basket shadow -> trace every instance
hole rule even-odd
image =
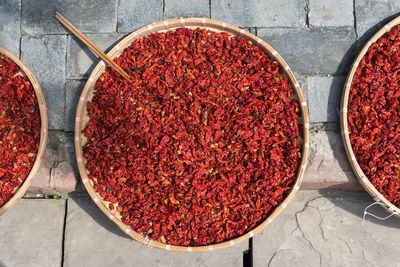
[[[381,28],[392,20],[400,15],[400,12],[399,12],[387,17],[374,25],[366,31],[363,35],[358,37],[358,39],[360,43],[360,51],[362,48],[375,33],[381,29]]]
[[[70,199],[73,199],[78,206],[83,210],[98,224],[104,228],[108,231],[116,235],[128,239],[132,239],[128,235],[123,232],[117,225],[108,218],[94,202],[88,194],[87,192],[83,193],[84,192],[74,192],[69,195]]]
[[[81,41],[77,38],[78,37],[73,36],[72,37],[74,40],[85,54],[90,60],[92,62],[90,66],[87,70],[83,75],[83,79],[85,79],[89,78],[89,77],[96,65],[102,60],[94,53]],[[129,34],[126,34],[115,41],[106,49],[102,51],[106,54],[116,45]]]
[[[347,75],[350,69],[352,64],[359,53],[363,47],[374,34],[381,28],[386,24],[396,17],[400,15],[400,12],[395,14],[384,19],[373,26],[353,43],[343,57],[335,73],[343,73]],[[336,108],[338,115],[341,101],[341,94],[340,95],[340,99],[336,99],[339,97],[335,93],[335,88],[340,88],[342,89],[341,93],[343,93],[344,89],[345,81],[342,76],[334,76],[333,81],[331,85],[328,98],[328,102],[333,103],[340,103]],[[344,146],[342,142],[342,149],[334,149],[336,144],[333,138],[329,138],[329,140],[332,150],[333,148],[335,158],[339,158],[343,157],[342,152],[344,150]],[[339,161],[339,164],[342,169],[349,169],[350,165],[348,161]],[[339,129],[340,129],[340,124],[341,123],[337,122],[337,127],[333,127]],[[327,114],[329,118],[330,114]],[[355,175],[351,173],[350,175]]]
[[[0,261],[0,267],[5,267],[7,266]]]
[[[330,122],[326,123],[324,130],[326,131],[330,131],[330,134],[327,134],[329,145],[333,154],[334,158],[337,162],[340,168],[345,174],[350,181],[357,180],[352,170],[345,151],[344,145],[341,138],[340,133],[340,120],[339,115],[340,111],[341,97],[346,80],[343,74],[347,74],[351,67],[353,61],[360,50],[358,40],[355,40],[343,57],[335,73],[342,73],[342,75],[334,75],[332,82],[329,89],[328,103],[332,103],[335,105],[333,111],[327,107],[327,118],[330,118]],[[332,112],[336,112],[336,114],[332,114]],[[335,117],[332,115],[336,115]]]
[[[70,198],[74,200],[78,205],[81,208],[95,221],[101,226],[110,232],[124,238],[132,239],[127,235],[114,223],[100,210],[90,197],[86,191],[81,179],[78,179],[76,187],[76,191],[70,194]],[[72,37],[77,44],[82,50],[85,54],[92,62],[92,63],[88,69],[84,74],[82,79],[87,79],[90,75],[95,67],[100,61],[101,59],[95,54],[82,42],[76,37],[72,35]],[[125,34],[125,35],[115,40],[107,49],[103,50],[106,54],[117,44],[129,34]],[[81,94],[81,89],[74,98],[78,99]]]
[[[386,24],[396,17],[400,15],[399,13],[392,15],[377,23],[356,40],[350,47],[343,57],[335,73],[345,73],[346,77],[351,68],[351,66],[359,53],[370,38]],[[337,159],[339,165],[342,170],[346,170],[345,172],[350,181],[356,179],[354,172],[352,170],[345,151],[343,142],[337,143],[337,136],[333,135],[328,135],[329,144],[332,149],[335,159]],[[346,79],[343,79],[343,76],[334,76],[330,89],[328,98],[330,103],[340,103],[336,108],[338,115],[340,112],[341,96],[344,91],[344,87]],[[385,225],[389,223],[391,227],[400,227],[400,226],[396,225],[396,218],[390,218],[390,220],[384,222],[376,220],[376,223]],[[384,217],[388,215],[383,208],[375,207],[372,210],[377,212]],[[361,215],[350,207],[343,206],[343,208],[362,217],[362,212]],[[340,122],[338,121],[335,126],[336,133],[340,135]],[[335,88],[341,88],[341,93],[339,93],[340,100],[336,91],[335,94]],[[370,204],[375,201],[368,195],[370,199]],[[382,215],[380,212],[381,209],[384,214]]]
[[[365,208],[375,202],[372,198],[367,192],[361,191],[343,191],[328,189],[320,190],[319,189],[319,193],[335,205],[335,207],[338,207],[350,213],[359,217],[361,224],[363,217]],[[399,218],[393,216],[385,220],[380,220],[368,215],[365,217],[365,221],[376,224],[392,228],[400,228]],[[383,218],[391,215],[381,207],[380,208],[378,204],[369,208],[368,212]]]

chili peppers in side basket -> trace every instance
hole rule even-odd
[[[353,79],[349,95],[348,114],[348,129],[350,133],[350,141],[356,158],[361,168],[367,177],[379,192],[389,201],[400,208],[400,104],[400,26],[395,26],[374,43],[370,47],[358,66]]]
[[[21,74],[19,67],[4,56],[0,54],[0,207],[4,205],[13,195],[29,174],[34,163],[38,149],[40,138],[40,115],[37,100],[32,85],[27,77]]]
[[[136,231],[152,239],[173,245],[194,246],[213,244],[237,237],[251,230],[265,220],[272,211],[285,197],[294,184],[301,156],[299,138],[301,134],[297,121],[300,115],[299,105],[289,81],[283,74],[278,62],[272,59],[259,47],[246,39],[223,32],[218,33],[204,29],[179,28],[172,31],[152,34],[146,37],[137,39],[115,60],[133,79],[125,80],[110,68],[97,80],[93,98],[86,107],[90,120],[82,132],[88,138],[82,150],[86,161],[86,168],[97,192],[104,200],[110,202],[109,208],[118,212],[122,217],[122,221]]]

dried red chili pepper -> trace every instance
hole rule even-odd
[[[139,233],[169,244],[191,246],[213,244],[234,238],[252,229],[265,220],[270,213],[284,198],[296,179],[296,173],[301,155],[298,140],[299,128],[296,120],[299,116],[299,106],[289,82],[283,75],[278,63],[270,58],[262,49],[239,36],[233,38],[226,32],[218,33],[202,29],[179,28],[175,31],[154,34],[135,40],[115,61],[133,78],[127,81],[109,68],[96,82],[94,96],[87,106],[90,121],[83,131],[88,140],[83,149],[89,176],[93,181],[95,190],[121,214],[123,222]]]
[[[37,100],[32,85],[27,77],[21,74],[19,67],[4,56],[0,54],[0,207],[4,205],[13,195],[29,174],[35,160],[40,138],[40,115]]]
[[[395,26],[374,43],[370,47],[358,66],[353,79],[349,95],[348,114],[348,128],[350,132],[350,141],[356,158],[361,168],[367,177],[380,193],[389,201],[398,207],[400,207],[400,124],[400,104],[400,92],[399,88],[400,76],[400,26]]]

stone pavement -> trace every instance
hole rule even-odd
[[[233,247],[210,252],[190,253],[169,252],[148,247],[130,238],[108,219],[85,193],[72,193],[68,199],[57,200],[53,199],[23,199],[10,210],[0,217],[0,267],[19,266],[68,266],[74,267],[111,266],[250,266],[248,260],[244,261],[244,254],[249,248],[249,242],[243,242]],[[253,258],[253,266],[400,266],[400,257],[398,243],[400,232],[399,218],[390,218],[384,221],[369,217],[362,223],[362,215],[365,207],[374,201],[364,192],[355,192],[332,190],[304,190],[299,192],[285,210],[268,226],[253,238],[250,252]],[[379,206],[371,211],[380,216],[388,215]]]
[[[49,139],[42,168],[31,186],[29,195],[38,193],[42,195],[64,194],[65,199],[23,199],[0,218],[0,266],[190,266],[246,266],[252,254],[254,266],[372,266],[383,265],[400,266],[398,245],[399,227],[398,220],[394,218],[382,222],[375,219],[361,223],[361,213],[372,200],[365,192],[321,191],[300,191],[284,212],[260,234],[254,237],[251,243],[244,242],[232,248],[214,252],[190,254],[166,252],[146,247],[128,238],[102,214],[85,193],[65,194],[74,190],[84,192],[78,178],[73,141],[75,108],[86,79],[99,60],[53,18],[56,9],[106,52],[124,36],[150,23],[167,18],[180,17],[209,17],[242,27],[270,43],[283,57],[294,71],[308,101],[311,123],[310,152],[309,163],[302,188],[315,189],[327,188],[360,189],[346,158],[339,131],[337,112],[345,78],[352,61],[363,45],[379,28],[399,14],[400,0],[272,0],[268,1],[246,0],[91,0],[0,0],[0,45],[13,53],[27,65],[38,79],[44,92],[49,109]],[[385,214],[379,207],[375,212]]]
[[[88,76],[99,60],[79,41],[74,37],[54,19],[55,9],[59,11],[101,48],[107,51],[117,42],[129,33],[150,23],[167,18],[180,17],[208,17],[243,27],[267,41],[283,56],[294,72],[308,100],[311,124],[311,153],[303,187],[309,189],[331,188],[360,189],[345,156],[339,132],[337,111],[346,74],[355,56],[368,39],[385,23],[397,15],[400,8],[400,0],[389,1],[379,0],[323,0],[272,0],[268,1],[244,0],[187,0],[183,2],[178,0],[53,0],[1,0],[0,5],[0,45],[21,58],[38,79],[45,94],[49,110],[50,140],[42,170],[33,183],[30,193],[60,194],[70,192],[76,183],[74,177],[78,178],[72,142],[73,123],[76,105],[81,91]],[[52,171],[53,168],[58,168],[60,160],[65,162],[63,171]]]
[[[368,216],[363,223],[362,218],[364,209],[373,202],[372,198],[364,192],[334,191],[320,191],[301,191],[295,197],[286,210],[268,227],[263,230],[260,235],[254,237],[253,244],[254,266],[383,266],[400,266],[400,257],[398,243],[400,231],[399,219],[392,217],[384,222]],[[368,211],[383,217],[389,215],[380,207],[376,207]]]
[[[63,235],[66,200],[30,199],[22,199],[2,216],[0,218],[0,241],[0,267],[11,266],[59,266],[62,260]]]

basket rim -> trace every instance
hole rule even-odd
[[[21,199],[26,191],[29,187],[37,173],[43,161],[45,149],[48,137],[48,124],[47,107],[44,95],[39,84],[37,80],[29,69],[16,57],[12,53],[1,47],[0,48],[0,53],[8,58],[16,64],[20,69],[20,71],[26,75],[31,83],[33,88],[35,92],[36,98],[38,102],[41,122],[41,129],[40,138],[37,155],[29,174],[21,185],[14,194],[0,209],[0,215],[1,215]]]
[[[350,134],[348,130],[348,121],[347,117],[348,111],[348,102],[351,85],[356,71],[360,62],[367,52],[371,45],[377,41],[381,37],[388,32],[395,26],[400,24],[400,16],[398,16],[385,25],[370,38],[359,53],[352,65],[345,83],[341,101],[340,114],[340,121],[342,138],[348,159],[355,174],[358,180],[366,191],[372,196],[375,201],[380,203],[383,208],[388,212],[391,213],[400,218],[400,209],[385,198],[375,187],[369,180],[362,170],[357,161],[350,142]]]
[[[93,92],[94,85],[99,76],[104,72],[105,64],[102,60],[97,65],[92,72],[83,90],[78,104],[75,121],[75,148],[78,166],[82,181],[90,196],[103,212],[126,233],[133,238],[149,246],[172,251],[209,251],[229,247],[252,237],[273,221],[277,216],[288,204],[299,189],[305,172],[307,162],[309,146],[309,119],[307,105],[302,92],[300,86],[290,68],[279,54],[268,44],[260,38],[242,29],[224,22],[207,18],[174,18],[156,22],[131,33],[113,47],[107,54],[107,55],[113,59],[121,54],[124,49],[128,46],[136,39],[160,31],[172,30],[181,27],[195,27],[206,28],[215,31],[224,31],[234,35],[239,35],[253,42],[262,48],[269,56],[277,61],[293,86],[300,103],[301,116],[303,124],[303,134],[302,157],[297,173],[297,178],[290,192],[286,197],[263,222],[249,232],[235,238],[223,242],[210,245],[198,246],[185,246],[171,245],[150,239],[139,234],[121,221],[117,216],[116,212],[109,210],[106,204],[93,188],[92,182],[87,176],[81,144],[82,139],[83,119],[86,114],[86,105],[89,94]]]

